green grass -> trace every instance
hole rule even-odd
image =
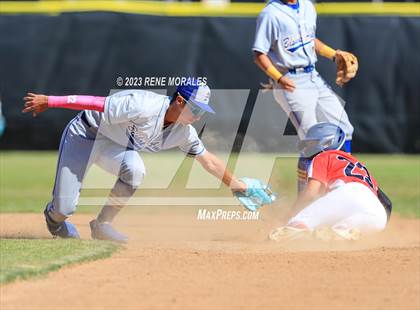
[[[41,212],[51,197],[56,165],[57,152],[0,152],[0,212]],[[361,161],[365,162],[371,173],[377,180],[380,186],[392,200],[394,205],[394,211],[404,216],[415,217],[420,217],[420,156],[416,155],[356,155]],[[293,200],[296,194],[296,158],[284,157],[279,157],[276,162],[271,179],[271,183],[276,191],[288,200]],[[172,154],[160,154],[158,158],[155,154],[143,154],[148,173],[143,187],[166,177],[168,170],[175,169],[179,159]],[[236,174],[257,177],[264,162],[271,162],[273,154],[244,154],[244,163]],[[114,181],[105,174],[98,172],[94,181],[103,181],[109,185]],[[99,192],[106,196],[106,191],[94,190],[83,190],[82,197],[96,196]],[[98,207],[82,207],[77,212],[96,212]],[[207,177],[205,173],[201,175],[195,175],[196,179],[204,181]],[[175,184],[173,192],[179,193],[181,184]],[[159,195],[171,195],[170,191],[160,191]],[[138,196],[147,194],[147,190],[135,194]],[[181,176],[187,174],[186,170],[181,170]]]
[[[56,152],[2,152],[0,155],[0,207],[2,212],[39,212],[46,203],[50,198],[52,187],[54,182],[55,166],[57,156]]]
[[[420,156],[385,155],[365,155],[357,157],[366,164],[370,172],[376,179],[379,185],[392,200],[394,207],[394,211],[403,216],[420,218]]]
[[[0,283],[3,284],[19,279],[26,279],[32,277],[38,277],[59,269],[65,265],[95,260],[108,257],[121,246],[110,242],[70,240],[48,240],[8,239],[0,239]]]
[[[57,157],[57,152],[41,152],[28,151],[24,152],[0,152],[0,212],[15,213],[38,213],[42,211],[49,200],[50,202],[54,182]],[[95,212],[98,208],[91,207],[89,208],[83,208],[81,212]]]

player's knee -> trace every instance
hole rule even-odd
[[[134,188],[136,188],[140,186],[144,178],[145,174],[144,168],[137,165],[126,164],[122,164],[119,177],[122,182],[133,187]]]
[[[372,232],[379,232],[385,229],[385,228],[387,224],[387,218],[386,213],[383,209],[383,213],[381,209],[378,213],[371,217],[371,219],[369,227]]]

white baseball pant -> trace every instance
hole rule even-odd
[[[287,225],[291,225],[300,223],[305,225],[309,230],[314,230],[325,226],[338,229],[357,228],[363,233],[380,231],[385,228],[387,221],[386,211],[375,194],[366,186],[360,183],[355,182],[351,182],[342,185],[313,202],[301,211],[289,221]]]
[[[278,83],[274,83],[274,96],[276,100],[289,117],[301,138],[305,135],[308,129],[312,126],[320,122],[329,122],[341,127],[346,134],[346,140],[351,140],[354,129],[349,120],[346,112],[339,98],[323,79],[318,72],[316,70],[307,73],[303,72],[296,72],[295,74],[287,73],[286,76],[294,81],[296,87],[294,91],[290,92],[283,89]]]

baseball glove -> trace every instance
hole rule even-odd
[[[335,60],[337,67],[337,72],[336,85],[342,86],[356,76],[358,68],[358,61],[356,56],[351,53],[339,50],[336,50]]]
[[[239,179],[246,184],[247,188],[246,192],[235,192],[234,194],[245,208],[251,211],[255,211],[263,205],[266,204],[270,204],[275,201],[276,195],[272,192],[270,188],[261,181],[257,179],[245,178]]]

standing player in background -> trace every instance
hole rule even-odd
[[[245,207],[254,211],[263,204],[271,203],[275,198],[259,180],[245,178],[238,180],[226,169],[223,162],[205,148],[191,123],[198,121],[205,112],[215,113],[209,105],[210,91],[209,86],[199,85],[179,86],[174,95],[170,97],[143,90],[130,90],[122,91],[108,97],[80,96],[48,96],[29,93],[25,99],[25,107],[23,111],[31,113],[35,116],[50,108],[64,108],[82,110],[67,126],[63,133],[60,145],[56,176],[52,201],[48,203],[44,213],[48,229],[52,235],[67,238],[80,238],[77,229],[67,219],[76,209],[84,175],[89,166],[94,163],[119,177],[111,191],[107,202],[95,220],[90,221],[92,238],[125,242],[128,238],[114,229],[110,223],[116,215],[141,184],[145,175],[145,167],[139,152],[154,152],[177,147],[188,155],[193,156],[207,171],[223,181],[234,193]]]
[[[298,213],[288,221],[286,226],[278,228],[271,232],[270,239],[277,241],[312,236],[316,238],[327,240],[355,240],[359,238],[360,233],[367,233],[380,231],[384,229],[391,213],[392,205],[390,200],[379,188],[376,181],[365,166],[353,156],[340,150],[345,141],[345,134],[342,129],[332,123],[318,123],[309,129],[305,137],[300,144],[302,155],[312,160],[308,172],[308,183],[306,187],[299,195],[293,207],[293,211]]]
[[[337,96],[320,76],[315,67],[318,54],[336,62],[338,67],[336,83],[341,86],[355,76],[358,66],[356,57],[350,53],[333,49],[316,38],[316,12],[312,3],[308,0],[270,0],[257,19],[256,35],[253,47],[255,63],[273,80],[274,97],[287,114],[298,132],[299,138],[303,138],[309,128],[319,122],[330,122],[340,126],[346,133],[345,151],[350,152],[353,128],[344,109]],[[310,163],[301,156],[298,162],[298,186],[299,192],[305,186],[306,172]]]

